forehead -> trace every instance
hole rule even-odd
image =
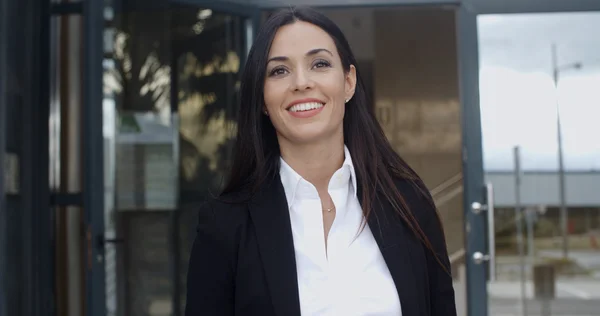
[[[317,26],[313,24],[302,21],[297,21],[297,22],[283,26],[279,28],[273,40],[269,54],[269,56],[286,56],[303,55],[307,52],[317,48],[324,48],[337,55],[337,51],[333,40],[328,33]]]

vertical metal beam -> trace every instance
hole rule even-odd
[[[21,70],[24,74],[24,89],[21,121],[23,125],[20,172],[21,176],[22,221],[23,243],[23,278],[24,290],[22,294],[22,312],[27,315],[53,315],[53,282],[52,273],[53,269],[52,250],[52,216],[49,204],[50,197],[49,190],[49,53],[49,1],[23,1],[25,14],[22,18],[26,21],[23,29],[26,39],[23,46],[24,64]]]
[[[479,99],[479,67],[477,21],[476,14],[463,4],[457,10],[456,19],[459,74],[459,84],[462,112],[462,122],[464,193],[466,246],[467,294],[467,310],[469,316],[483,316],[488,315],[488,304],[486,280],[486,264],[476,264],[472,259],[473,253],[478,252],[485,253],[487,247],[485,237],[486,217],[477,215],[470,209],[473,202],[481,203],[485,200],[482,139]]]
[[[36,182],[36,196],[39,198],[34,209],[34,219],[36,232],[36,248],[34,253],[39,255],[32,263],[36,268],[38,276],[36,287],[37,300],[33,303],[38,306],[34,315],[55,316],[54,301],[54,225],[52,209],[49,204],[50,199],[49,176],[50,172],[49,167],[50,156],[49,151],[50,88],[50,66],[51,28],[50,1],[32,1],[36,7],[35,23],[38,43],[33,47],[37,46],[37,53],[34,67],[40,71],[34,72],[31,81],[37,83],[37,97],[33,99],[32,109],[38,111],[38,116],[36,136],[39,140],[36,144],[36,157],[37,171],[32,180]]]
[[[5,197],[4,180],[5,174],[4,165],[4,159],[6,148],[5,134],[7,129],[6,124],[7,91],[6,87],[7,79],[7,58],[6,53],[9,46],[7,38],[8,20],[7,6],[8,1],[0,1],[0,258],[7,258],[7,220],[7,210],[5,202]],[[0,316],[7,316],[8,312],[7,305],[5,301],[6,294],[8,291],[6,288],[8,281],[6,277],[6,260],[0,260]]]
[[[88,0],[84,4],[83,28],[84,38],[84,55],[83,59],[84,69],[84,99],[82,112],[83,136],[83,188],[85,219],[87,225],[86,238],[86,305],[87,316],[106,316],[105,291],[104,243],[104,191],[103,116],[102,103],[103,97],[102,86],[103,67],[102,63],[103,59],[104,1]]]

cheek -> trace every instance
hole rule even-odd
[[[321,82],[321,86],[326,92],[329,96],[337,99],[342,98],[340,99],[344,100],[345,94],[345,78],[343,72],[332,73],[328,76],[323,78]]]
[[[282,85],[281,83],[270,82],[266,82],[264,86],[264,101],[267,109],[276,109],[281,103],[284,97]]]

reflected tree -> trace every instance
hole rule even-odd
[[[180,186],[182,193],[190,198],[208,190],[216,190],[220,185],[229,160],[235,128],[236,109],[239,103],[238,97],[240,58],[242,43],[242,24],[239,18],[213,13],[209,10],[184,7],[175,7],[168,10],[142,11],[124,11],[116,18],[113,62],[114,66],[105,73],[105,86],[110,88],[115,96],[118,112],[153,112],[169,117],[172,101],[176,101],[180,119],[180,155],[181,173]],[[177,98],[171,98],[172,84],[176,86]]]

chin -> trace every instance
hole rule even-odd
[[[323,126],[317,126],[310,124],[298,128],[293,130],[289,138],[291,140],[296,143],[308,144],[309,143],[316,143],[330,137],[334,132],[330,129],[326,128]]]
[[[324,138],[325,134],[316,132],[311,132],[309,133],[294,133],[290,139],[293,143],[304,144],[316,143],[320,140]]]

